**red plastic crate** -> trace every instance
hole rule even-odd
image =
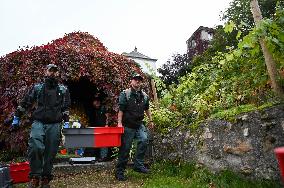
[[[282,181],[284,181],[284,147],[277,147],[279,148],[275,148],[274,151],[276,155],[276,159],[277,158],[280,171],[282,177]]]
[[[29,181],[29,175],[30,169],[29,162],[23,162],[21,163],[14,163],[10,164],[10,175],[13,181],[13,183],[24,183]]]
[[[121,144],[121,135],[124,131],[123,127],[95,127],[94,130],[94,147],[100,148],[103,147],[109,147],[120,146]]]

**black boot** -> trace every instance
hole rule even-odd
[[[115,178],[119,181],[126,181],[127,179],[127,178],[124,174],[124,172],[120,171],[116,171],[115,176]]]
[[[28,188],[35,188],[39,187],[39,178],[33,177],[30,179],[29,185],[28,183]]]
[[[41,182],[41,188],[50,188],[49,181],[50,183],[50,179],[47,177],[42,177]]]
[[[150,170],[143,166],[138,168],[134,167],[133,170],[137,172],[146,174],[150,173]]]

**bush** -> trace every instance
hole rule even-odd
[[[107,103],[113,114],[111,117],[116,117],[116,104],[119,93],[128,86],[131,74],[134,72],[144,75],[136,64],[131,60],[129,60],[123,56],[107,51],[107,49],[98,39],[87,33],[79,32],[75,32],[66,35],[62,38],[57,39],[45,45],[22,49],[18,50],[0,58],[0,96],[0,141],[4,143],[5,149],[10,149],[18,151],[25,152],[28,134],[28,130],[31,124],[30,120],[31,114],[27,114],[27,116],[21,119],[20,130],[10,133],[8,126],[3,126],[3,122],[11,117],[18,103],[23,97],[26,92],[31,88],[34,83],[42,81],[38,78],[43,78],[45,73],[44,71],[47,64],[52,63],[57,64],[60,70],[62,82],[72,81],[73,82],[79,82],[80,79],[87,79],[99,90],[105,91],[108,97]]]

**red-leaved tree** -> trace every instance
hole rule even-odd
[[[32,47],[25,49],[20,49],[14,52],[8,54],[0,58],[0,142],[3,149],[11,149],[18,152],[22,152],[26,151],[28,134],[31,123],[29,114],[22,118],[19,130],[13,132],[9,127],[7,119],[11,117],[17,106],[19,101],[23,98],[24,94],[32,87],[32,85],[38,82],[44,77],[46,65],[52,63],[56,64],[60,68],[62,81],[70,81],[74,82],[78,81],[82,78],[87,79],[99,89],[104,90],[109,97],[108,106],[114,106],[117,102],[117,98],[120,92],[128,86],[131,75],[135,72],[144,75],[134,62],[121,55],[110,52],[107,49],[98,39],[87,33],[83,32],[75,32],[66,35],[62,38],[57,39],[45,45]]]

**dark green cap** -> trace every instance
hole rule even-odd
[[[53,64],[49,64],[46,66],[47,70],[57,72],[58,70],[58,69],[57,65]]]
[[[131,79],[137,79],[141,81],[143,81],[143,77],[139,74],[135,73],[135,75],[134,73]]]

